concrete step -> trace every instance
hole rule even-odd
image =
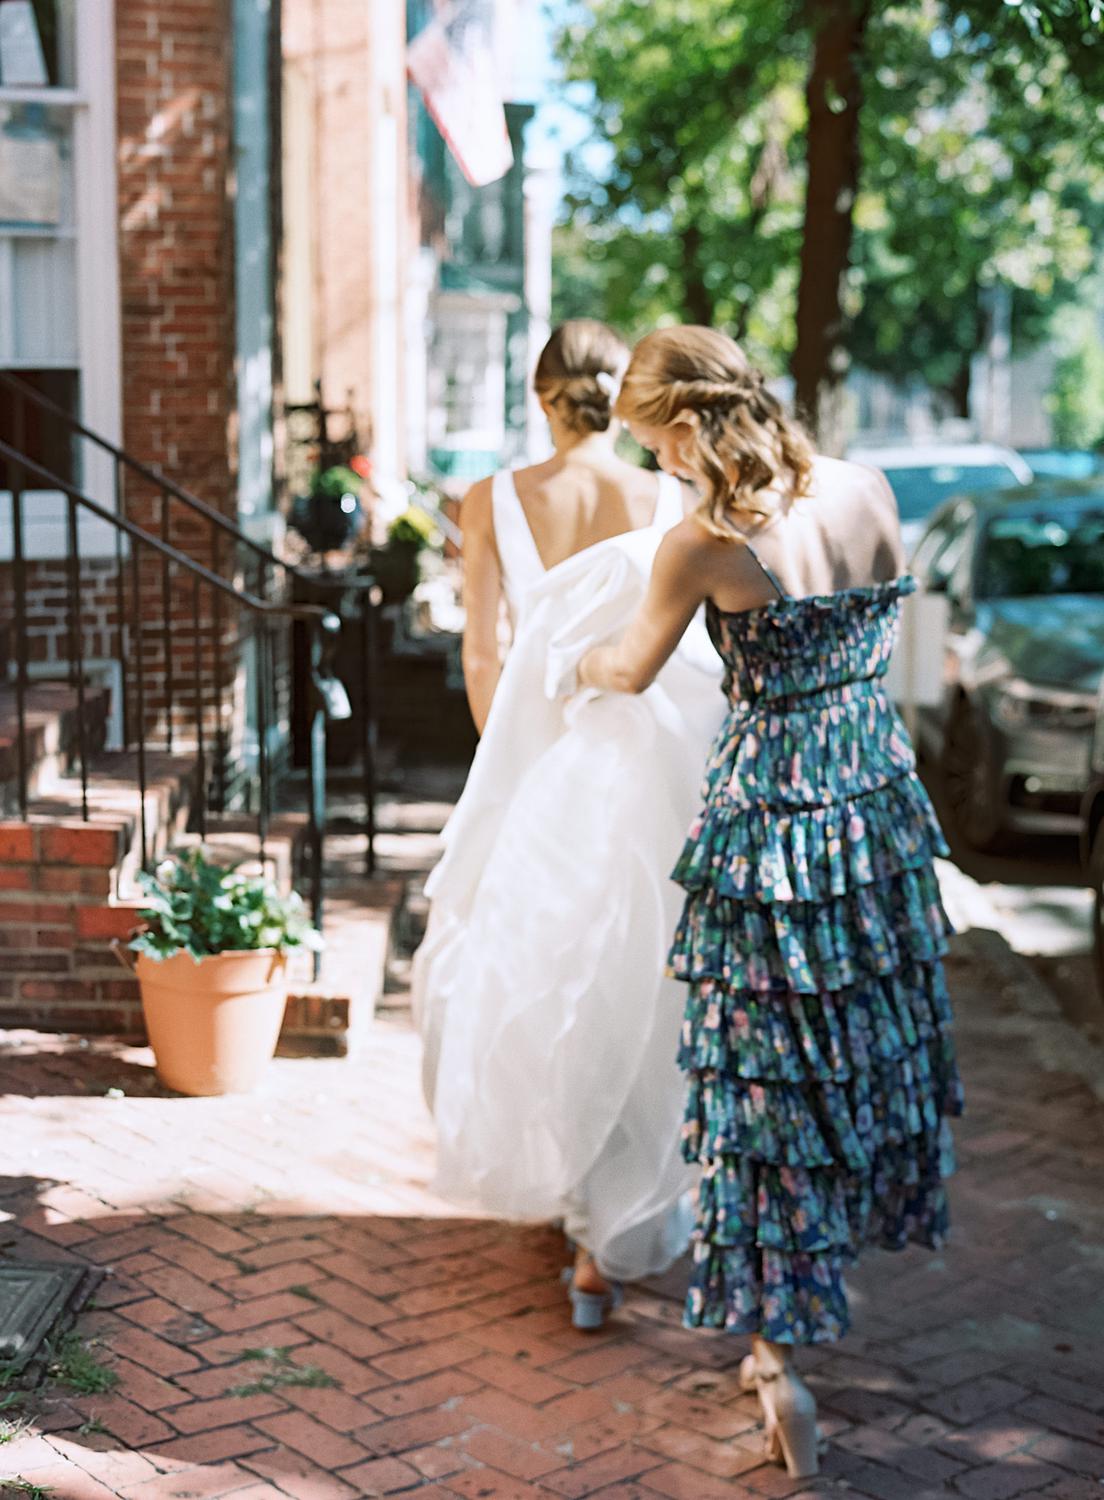
[[[143,817],[147,858],[152,862],[161,857],[184,832],[190,815],[195,786],[195,756],[148,751],[145,757],[145,799],[139,792],[137,753],[129,751],[101,751],[91,759],[87,787],[88,820],[83,817],[80,778],[72,775],[55,777],[49,790],[36,796],[29,805],[29,823],[61,830],[87,828],[99,829],[104,839],[115,840],[110,861],[111,895],[119,903],[133,902],[140,894],[136,878],[141,865]]]

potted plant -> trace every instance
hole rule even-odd
[[[312,551],[323,554],[342,550],[350,544],[364,525],[362,493],[366,478],[365,467],[368,461],[358,454],[350,465],[335,465],[314,473],[309,494],[295,498],[289,518],[290,524],[304,539]]]
[[[297,893],[282,897],[272,881],[209,862],[197,848],[161,862],[154,873],[139,876],[147,901],[139,913],[142,924],[130,940],[126,956],[140,983],[143,1011],[159,1078],[174,1091],[196,1096],[247,1092],[254,1087],[274,1053],[287,1000],[287,953],[298,946],[316,949],[322,944]]]
[[[384,599],[390,603],[403,601],[413,593],[421,576],[420,557],[421,551],[439,544],[439,536],[432,516],[417,504],[412,504],[392,520],[388,528],[386,546],[373,549],[370,560],[371,571],[382,589]]]

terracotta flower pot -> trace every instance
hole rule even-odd
[[[256,1085],[274,1053],[286,1004],[288,985],[285,956],[273,949],[221,953],[195,961],[184,951],[162,961],[140,954],[133,967],[140,983],[143,1011],[159,1078],[169,1088],[193,1097],[248,1092]]]

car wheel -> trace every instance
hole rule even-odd
[[[1096,834],[1089,860],[1090,881],[1094,896],[1093,915],[1093,950],[1099,996],[1104,1002],[1104,823],[1102,823]]]
[[[975,709],[963,700],[954,710],[947,730],[942,757],[943,780],[950,812],[956,829],[967,844],[977,851],[990,851],[998,846],[1004,833],[1005,811],[999,791],[997,770],[990,736]]]

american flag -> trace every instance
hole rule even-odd
[[[514,161],[506,123],[500,70],[495,63],[495,0],[438,0],[436,15],[412,40],[407,51],[408,73],[464,175],[473,186],[482,186],[502,178]]]

